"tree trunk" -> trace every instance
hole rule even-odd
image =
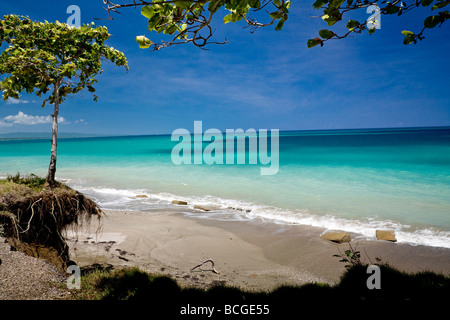
[[[54,95],[55,99],[54,102],[54,112],[52,115],[53,120],[52,123],[52,136],[51,143],[52,141],[51,152],[51,157],[48,172],[47,182],[50,188],[54,188],[56,186],[55,175],[56,171],[57,149],[57,145],[58,123],[59,107],[60,101],[59,92],[59,88],[60,84],[58,79],[54,86]]]

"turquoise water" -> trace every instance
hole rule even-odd
[[[279,172],[274,175],[260,175],[260,168],[268,165],[258,164],[186,164],[176,165],[172,163],[171,150],[178,143],[171,140],[171,135],[70,139],[60,139],[58,145],[57,178],[94,198],[106,209],[133,210],[146,210],[171,207],[171,199],[188,200],[191,209],[194,204],[215,206],[217,210],[207,213],[192,211],[186,213],[217,219],[260,219],[279,224],[294,223],[322,227],[332,230],[344,230],[360,233],[362,238],[373,238],[377,229],[395,229],[399,242],[450,247],[450,128],[416,128],[418,129],[312,131],[304,132],[279,132]],[[0,175],[33,173],[46,176],[49,160],[50,140],[0,141]],[[148,198],[135,198],[139,194],[146,194]]]

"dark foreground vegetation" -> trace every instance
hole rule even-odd
[[[225,319],[235,318],[244,319],[253,318],[276,319],[301,319],[311,312],[316,315],[338,315],[352,318],[363,312],[367,315],[388,312],[390,318],[397,311],[403,315],[420,310],[429,314],[446,310],[450,295],[450,277],[426,271],[412,274],[402,272],[384,263],[379,265],[381,273],[381,289],[368,289],[366,282],[370,274],[367,273],[367,265],[357,263],[349,266],[342,276],[338,284],[312,283],[299,286],[283,286],[268,292],[259,292],[245,291],[234,287],[216,286],[208,289],[182,288],[172,279],[166,276],[148,274],[137,268],[131,268],[112,270],[93,269],[83,272],[81,280],[81,289],[73,292],[71,299],[84,300],[123,301],[114,305],[113,313],[125,310],[143,311],[150,310],[154,314],[165,315],[154,319],[187,319],[200,319],[204,318]],[[214,310],[210,316],[206,308]],[[95,307],[96,303],[89,306]]]

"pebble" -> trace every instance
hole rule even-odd
[[[25,255],[21,252],[11,250],[10,244],[5,243],[5,238],[0,237],[0,300],[51,300],[62,299],[70,293],[66,286],[66,281],[69,276],[62,273],[54,266],[44,260]]]

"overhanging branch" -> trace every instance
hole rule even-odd
[[[219,0],[157,0],[153,2],[142,0],[102,0],[108,13],[108,20],[113,20],[113,13],[121,13],[121,10],[127,8],[141,8],[143,15],[149,19],[149,30],[167,34],[173,37],[169,40],[164,40],[159,43],[155,43],[143,36],[145,43],[139,45],[143,48],[152,47],[153,51],[175,45],[190,43],[202,49],[209,44],[226,44],[228,40],[220,41],[211,41],[215,30],[211,25],[215,13],[222,7],[231,13],[227,16],[233,17],[223,22],[236,22],[242,20],[251,28],[251,34],[257,29],[272,25],[277,20],[287,20],[288,7],[290,6],[290,1],[286,0],[264,0],[260,2],[252,1],[241,5],[231,4],[227,1]],[[250,12],[259,12],[262,8],[267,8],[270,4],[275,8],[275,12],[265,12],[270,16],[270,20],[266,22],[261,22],[250,16]],[[276,27],[276,31],[282,28],[282,24]],[[144,14],[144,10],[148,11]]]

